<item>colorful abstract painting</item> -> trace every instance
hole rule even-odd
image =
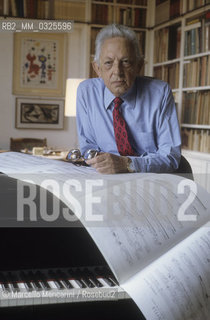
[[[58,42],[53,40],[31,39],[22,39],[21,51],[21,59],[22,57],[21,66],[22,73],[21,76],[21,85],[24,87],[33,87],[52,88],[56,88],[58,79],[57,78],[58,58]]]

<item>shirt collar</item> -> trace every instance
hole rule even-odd
[[[136,99],[136,81],[135,81],[132,87],[125,93],[121,96],[122,100],[127,104],[129,105],[129,107],[133,108],[135,107]],[[115,97],[109,89],[105,86],[104,97],[104,105],[107,110],[109,106],[110,106]]]
[[[104,105],[107,110],[108,108],[115,97],[109,89],[105,86],[104,97]]]

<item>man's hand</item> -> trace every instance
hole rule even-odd
[[[127,166],[128,164],[129,159],[127,157],[123,156],[119,156],[109,153],[101,153],[94,158],[87,160],[86,159],[86,163],[94,168],[99,172],[103,174],[107,174],[124,173],[128,172]]]

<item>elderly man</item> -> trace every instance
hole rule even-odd
[[[99,78],[89,79],[81,83],[77,92],[77,124],[80,147],[82,154],[89,149],[99,150],[98,156],[86,161],[99,172],[104,174],[132,172],[173,172],[178,168],[180,157],[180,147],[181,143],[179,126],[173,97],[170,87],[163,81],[147,77],[139,77],[138,75],[144,59],[140,56],[138,41],[134,32],[127,27],[113,24],[107,26],[100,31],[96,39],[96,48],[93,66]]]

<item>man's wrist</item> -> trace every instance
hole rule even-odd
[[[127,172],[132,173],[136,172],[135,171],[135,169],[132,161],[131,158],[127,157],[126,156],[127,162]]]

